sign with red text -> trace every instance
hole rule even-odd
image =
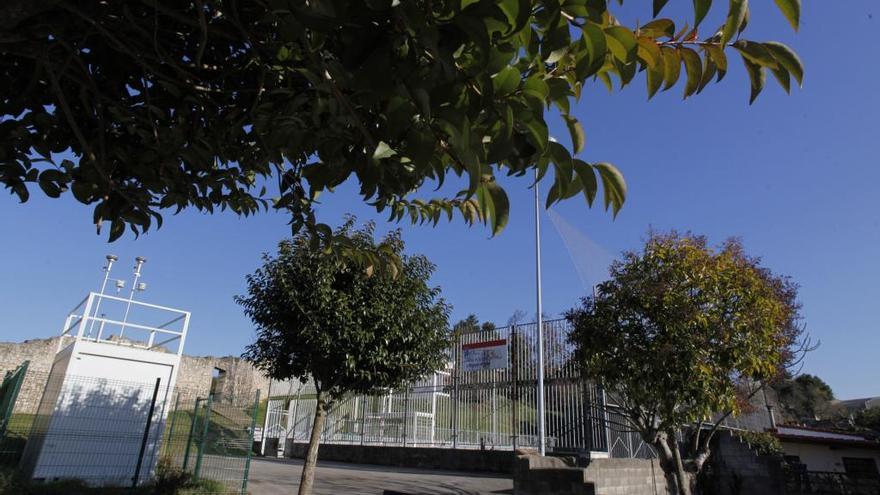
[[[462,345],[462,354],[461,367],[463,371],[477,371],[506,368],[508,367],[508,348],[506,338],[496,340],[472,343]]]

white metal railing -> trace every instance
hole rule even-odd
[[[124,345],[151,350],[161,349],[172,351],[165,346],[176,344],[174,351],[179,356],[182,352],[191,314],[182,310],[121,297],[91,292],[67,316],[59,340],[59,351],[69,339],[73,339]],[[150,313],[151,319],[144,315],[139,318],[161,321],[160,323],[150,324],[135,318],[132,309]],[[120,317],[111,315],[122,313]],[[125,330],[129,330],[128,337]]]

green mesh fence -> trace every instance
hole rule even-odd
[[[259,396],[247,398],[215,397],[192,397],[180,392],[175,399],[173,408],[169,413],[162,452],[162,462],[188,473],[196,480],[210,480],[223,486],[230,493],[246,493],[247,481],[253,442],[254,428],[259,407]]]
[[[7,372],[0,386],[0,466],[15,465],[20,457],[25,445],[27,434],[33,421],[33,414],[16,414],[15,406],[30,363],[26,361],[14,370]]]
[[[186,390],[175,391],[167,401],[160,397],[150,410],[153,384],[135,387],[130,383],[83,377],[50,380],[47,373],[30,370],[24,365],[6,373],[0,387],[0,495],[16,493],[41,493],[33,486],[69,483],[70,493],[110,493],[108,486],[119,486],[120,492],[136,494],[173,493],[229,495],[246,493],[255,422],[260,412],[259,395],[247,397],[200,397]],[[52,467],[53,476],[31,480],[29,475]],[[155,432],[148,435],[150,441],[140,450],[144,431]],[[137,475],[138,487],[132,490],[130,486]],[[50,453],[46,452],[43,444],[51,445]],[[111,481],[107,474],[111,470],[115,476]],[[40,469],[33,468],[39,458]],[[63,489],[51,493],[69,493]]]

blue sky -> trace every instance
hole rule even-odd
[[[880,135],[880,98],[877,91],[880,8],[874,0],[850,0],[846,2],[805,2],[800,34],[795,34],[769,1],[753,2],[749,38],[782,40],[799,51],[807,70],[804,88],[787,97],[771,78],[756,104],[748,106],[748,85],[742,64],[732,56],[729,77],[682,103],[680,86],[647,101],[642,77],[624,91],[610,94],[602,87],[590,88],[576,107],[587,133],[586,161],[612,161],[624,172],[630,189],[628,201],[616,221],[600,208],[588,209],[579,197],[555,207],[574,249],[574,262],[547,213],[543,211],[544,310],[555,316],[573,305],[587,290],[575,264],[587,275],[586,285],[595,282],[613,255],[639,246],[648,228],[691,230],[718,242],[729,236],[740,236],[751,254],[762,256],[767,266],[798,281],[807,330],[823,344],[807,358],[805,371],[822,376],[842,398],[880,394],[880,332],[876,312],[880,274],[880,168],[876,148]],[[166,225],[137,239],[127,236],[111,245],[94,233],[90,209],[69,198],[48,200],[35,193],[24,207],[9,195],[0,195],[0,315],[0,341],[53,336],[59,331],[67,311],[99,283],[105,253],[121,256],[114,275],[127,277],[136,254],[149,258],[142,277],[150,286],[143,299],[191,310],[193,317],[186,351],[192,354],[239,354],[254,332],[231,298],[244,290],[244,275],[259,266],[259,255],[289,233],[285,215],[272,213],[249,218],[188,212],[166,218]],[[490,239],[487,229],[457,222],[432,228],[403,226],[409,250],[427,254],[438,266],[434,282],[441,285],[457,319],[475,312],[482,319],[503,323],[517,308],[534,315],[533,204],[527,180],[504,180],[512,203],[511,224],[500,236]],[[321,219],[335,225],[347,211],[364,220],[376,218],[383,230],[391,227],[354,199],[356,189],[349,184],[323,200]],[[628,2],[623,19],[649,18],[649,1]],[[691,18],[689,2],[678,0],[668,14],[677,20]],[[722,5],[704,24],[719,25]],[[560,125],[553,133],[567,143],[567,132]]]

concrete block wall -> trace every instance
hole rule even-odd
[[[665,495],[669,493],[666,480],[658,460],[654,459],[593,459],[584,470],[584,479],[595,486],[595,495]]]
[[[710,461],[712,474],[710,481],[710,493],[721,495],[773,495],[784,493],[784,483],[783,462],[782,457],[759,455],[746,443],[730,432],[719,432],[716,436]]]
[[[513,471],[514,495],[541,495],[545,494],[572,495],[596,495],[595,485],[585,479],[585,469],[571,466],[567,464],[560,458],[539,456],[533,453],[520,451],[516,457]]]
[[[573,467],[559,458],[538,456],[532,453],[523,453],[517,456],[514,472],[514,493],[521,495],[545,494],[550,493],[572,495],[665,495],[669,493],[665,478],[657,460],[639,459],[592,459],[586,468]]]

